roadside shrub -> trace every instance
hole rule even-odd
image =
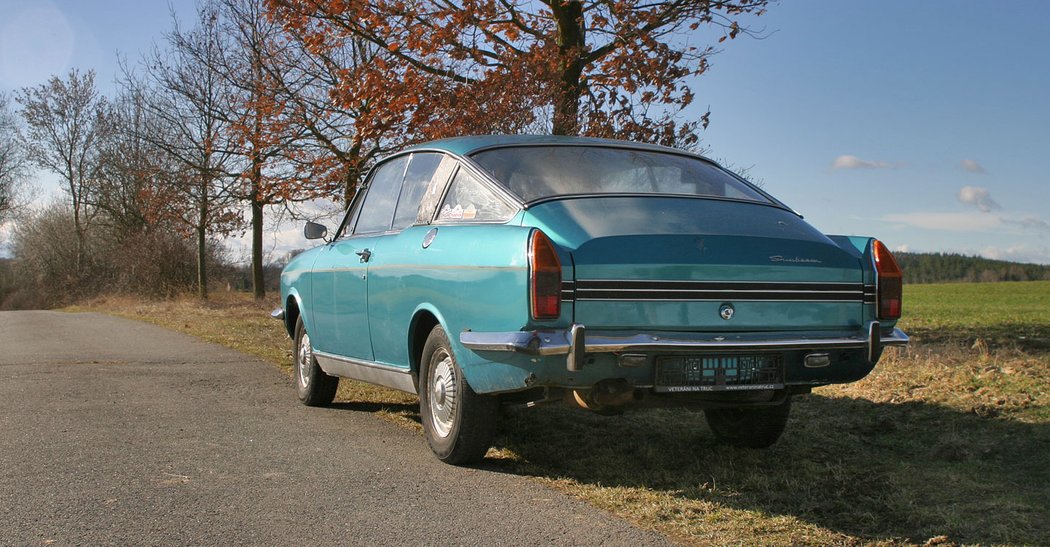
[[[191,289],[195,282],[196,271],[195,267],[196,255],[194,247],[172,230],[155,229],[148,231],[144,230],[124,237],[113,242],[113,247],[107,255],[107,267],[112,273],[108,286],[98,288],[98,292],[130,293],[150,297],[171,297]]]
[[[14,285],[18,294],[17,304],[34,308],[49,307],[62,303],[65,296],[72,297],[80,293],[81,275],[77,270],[76,241],[72,214],[65,206],[54,204],[18,223],[13,232],[12,248],[16,259],[13,270]],[[85,256],[94,256],[89,251]]]
[[[164,224],[144,225],[131,230],[96,223],[88,228],[83,263],[78,269],[72,215],[67,204],[58,203],[28,216],[15,226],[12,247],[15,259],[6,264],[7,273],[0,277],[0,305],[5,309],[36,309],[57,307],[102,294],[132,294],[154,298],[165,298],[192,291],[196,285],[196,250],[194,242],[185,239],[182,233]],[[227,269],[221,245],[216,242],[209,247],[207,255],[211,271]]]

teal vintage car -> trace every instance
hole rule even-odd
[[[901,313],[901,271],[885,244],[867,237],[825,236],[768,193],[702,156],[659,146],[610,140],[541,136],[479,136],[442,140],[409,148],[377,163],[330,239],[324,226],[308,222],[305,236],[326,242],[294,258],[280,276],[283,308],[274,311],[294,341],[298,397],[308,406],[331,403],[339,378],[351,378],[418,394],[425,437],[439,459],[456,465],[481,460],[492,442],[500,405],[562,401],[612,415],[632,406],[668,405],[703,409],[716,439],[738,446],[764,447],[776,442],[785,427],[792,397],[822,385],[855,381],[870,373],[885,347],[906,344],[909,338],[894,326]]]

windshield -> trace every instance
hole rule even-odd
[[[479,152],[471,157],[525,203],[559,195],[624,193],[639,194],[677,194],[745,200],[769,204],[770,200],[728,172],[713,164],[698,158],[667,153],[621,148],[586,146],[532,146],[500,148]]]

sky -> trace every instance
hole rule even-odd
[[[711,157],[742,169],[824,233],[875,236],[894,249],[916,252],[950,252],[1050,265],[1050,38],[1044,27],[1050,19],[1050,1],[1008,0],[994,3],[965,0],[904,1],[794,0],[772,5],[764,16],[742,20],[758,37],[743,36],[721,44],[708,72],[690,84],[697,95],[689,117],[711,111],[711,126],[701,135]],[[134,63],[171,29],[171,9],[183,20],[193,20],[192,0],[0,0],[0,93],[31,86],[74,68],[96,70],[99,88],[109,95],[119,74],[118,52]],[[272,255],[307,246],[298,226],[271,225],[269,250]],[[40,173],[38,203],[59,196],[53,177]],[[245,256],[243,239],[232,242],[234,255]]]

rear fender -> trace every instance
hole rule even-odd
[[[528,328],[529,318],[527,249],[531,227],[479,224],[475,225],[435,225],[425,229],[411,228],[396,236],[411,243],[387,245],[383,265],[369,271],[369,309],[371,318],[383,317],[380,323],[372,322],[372,340],[377,362],[410,367],[417,376],[419,371],[419,352],[430,330],[427,325],[440,324],[447,333],[453,353],[462,368],[465,379],[477,392],[491,392],[483,386],[517,384],[522,380],[502,377],[515,372],[490,363],[462,345],[459,339],[463,331],[516,331]],[[418,242],[429,229],[436,229],[436,235],[425,249]]]
[[[828,237],[845,250],[857,253],[864,273],[864,284],[877,286],[877,272],[874,265],[873,246],[875,238],[863,236],[844,236],[834,235]],[[877,312],[876,308],[877,304],[866,304],[864,310],[865,322],[876,320]],[[897,320],[879,320],[884,332],[892,329],[896,324]]]

